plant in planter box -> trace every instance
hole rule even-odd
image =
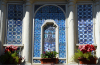
[[[0,56],[0,62],[3,64],[20,64],[21,59],[20,61],[21,58],[18,57],[18,55],[17,51],[18,53],[17,48],[19,47],[12,45],[8,46],[6,46],[5,49],[5,53]]]
[[[95,56],[91,53],[96,50],[94,46],[90,44],[85,44],[87,45],[81,45],[79,46],[77,51],[74,56],[75,61],[77,59],[78,59],[81,65],[82,64],[96,64],[96,58],[97,60],[96,56]]]
[[[55,51],[49,51],[51,52],[45,51],[47,52],[44,51],[42,55],[41,53],[41,60],[40,58],[41,64],[44,64],[53,63],[57,64],[58,62],[58,58],[56,58],[56,57],[58,53]]]

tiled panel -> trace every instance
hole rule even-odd
[[[62,8],[65,13],[66,11],[66,6],[64,5],[57,5]],[[43,5],[35,5],[35,10],[33,11],[35,11],[40,7]]]
[[[77,10],[78,16],[78,43],[81,44],[92,44],[93,42],[93,19],[92,21],[93,17],[92,14],[93,16],[92,11],[92,5],[78,5],[77,9],[78,11]]]
[[[38,59],[34,59],[33,62],[34,63],[40,63],[42,62]]]
[[[59,64],[62,63],[66,63],[66,60],[59,60],[58,62]]]
[[[44,28],[44,51],[55,51],[55,26],[54,28],[53,24],[47,24]]]
[[[35,5],[35,7],[34,11],[35,11],[41,6],[43,5]]]
[[[66,6],[64,5],[57,5],[60,6],[64,11],[65,13],[66,11]]]
[[[8,16],[7,29],[7,44],[21,44],[22,40],[22,25],[23,11],[23,5],[15,5],[9,4],[8,7]]]
[[[45,20],[49,19],[53,19],[59,27],[59,52],[60,50],[59,55],[60,58],[65,58],[66,56],[66,43],[65,38],[66,40],[65,35],[65,18],[64,14],[61,9],[55,6],[45,6],[43,7],[37,11],[36,16],[35,14],[35,19],[34,26],[35,24],[34,29],[34,52],[33,57],[40,57],[41,53],[40,55],[41,48],[40,50],[41,46],[41,25],[44,25],[42,24],[46,21]]]
[[[40,59],[35,59],[34,58],[33,63],[41,63]],[[59,64],[62,63],[66,63],[66,60],[59,60],[58,62]]]

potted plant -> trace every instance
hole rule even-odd
[[[85,44],[87,45],[81,45],[79,46],[77,51],[74,56],[75,61],[77,59],[78,59],[80,64],[96,64],[97,57],[95,56],[93,56],[95,55],[91,53],[94,53],[92,52],[96,50],[94,46],[95,45],[89,44]]]
[[[19,58],[18,55],[18,53],[17,48],[19,47],[12,45],[8,46],[6,46],[5,49],[5,53],[0,56],[0,62],[3,64],[20,64],[22,59],[23,58]]]
[[[41,53],[41,60],[40,58],[41,64],[57,64],[58,62],[58,58],[56,58],[56,57],[58,53],[55,51],[45,51],[47,52],[44,51],[42,55]]]

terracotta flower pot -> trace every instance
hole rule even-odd
[[[78,58],[79,62],[79,64],[96,64],[96,62],[97,58],[92,58],[89,60],[88,60],[85,58]]]
[[[41,64],[57,64],[58,62],[58,58],[42,58],[41,60],[40,58]]]

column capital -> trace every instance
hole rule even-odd
[[[69,5],[67,6],[75,6],[76,0],[68,0]]]
[[[30,1],[25,1],[26,5],[25,3],[25,6],[31,6],[32,4],[32,2]]]
[[[26,4],[32,4],[34,2],[31,0],[22,0],[25,1]]]
[[[95,0],[95,6],[98,6],[99,4],[99,0]]]
[[[2,0],[2,5],[6,7],[7,0]]]

